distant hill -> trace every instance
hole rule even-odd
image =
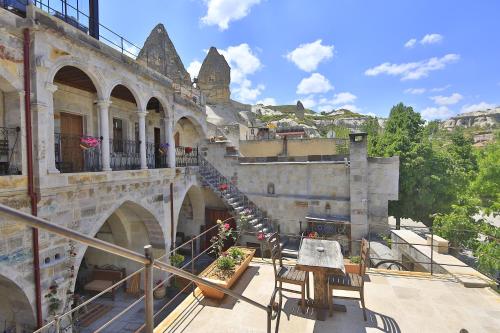
[[[275,106],[266,106],[266,108],[272,109],[272,110],[284,113],[295,113],[297,107],[295,106],[297,105],[279,105]],[[313,110],[305,108],[307,109],[303,110],[305,111],[305,113],[313,114],[315,113]]]

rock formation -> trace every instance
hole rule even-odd
[[[300,100],[298,102],[297,100],[296,110],[295,114],[298,119],[304,119],[305,110],[303,105]]]
[[[452,129],[456,127],[479,127],[484,128],[493,127],[497,125],[500,121],[500,107],[483,111],[479,111],[473,112],[463,113],[442,122],[442,126],[447,129]]]
[[[215,47],[211,47],[200,69],[198,77],[198,86],[206,96],[207,104],[224,104],[230,102],[230,67],[224,57],[224,56],[219,53]]]
[[[187,85],[191,85],[191,81],[189,73],[186,70],[163,24],[158,24],[151,32],[145,42],[143,47],[139,53],[137,60],[142,61],[149,67],[172,79],[176,83],[181,83]]]

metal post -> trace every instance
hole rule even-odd
[[[431,262],[431,275],[433,275],[433,258],[434,246],[434,241],[433,243],[434,236],[433,238],[434,234],[433,228],[432,226],[430,227],[431,231],[431,258],[430,256]]]
[[[145,300],[144,298],[145,306],[145,323],[146,333],[153,333],[154,329],[154,318],[153,295],[153,268],[152,261],[153,263],[152,246],[147,244],[144,248],[145,257],[151,261],[145,264],[145,271],[144,286]]]
[[[191,273],[194,274],[195,274],[194,267],[194,236],[191,240]],[[194,297],[195,293],[196,286],[193,282],[192,286],[192,290],[193,294]]]
[[[60,333],[60,317],[59,315],[55,315],[54,317],[54,321],[55,333]]]

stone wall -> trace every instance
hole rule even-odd
[[[320,138],[311,138],[309,139],[289,139],[287,142],[287,152],[286,156],[297,156],[320,155],[333,155],[338,154],[337,148],[338,140],[336,139]],[[242,156],[247,157],[265,157],[278,156],[284,153],[284,139],[275,139],[273,140],[258,140],[240,141],[239,146],[239,150]]]

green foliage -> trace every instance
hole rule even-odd
[[[223,270],[233,270],[236,264],[235,260],[232,257],[228,256],[222,256],[217,259],[216,265],[218,269]]]
[[[185,258],[183,255],[176,253],[170,256],[170,261],[171,265],[176,267],[180,267],[180,265],[184,262]]]
[[[288,117],[286,114],[282,114],[280,115],[261,115],[257,117],[259,120],[265,123],[268,123],[274,121],[279,121],[284,119]]]
[[[478,247],[474,253],[478,260],[479,269],[485,272],[489,273],[493,275],[500,270],[500,241],[491,240],[480,243]]]
[[[210,241],[212,243],[211,247],[212,247],[211,253],[215,254],[216,257],[219,257],[221,254],[224,246],[224,242],[229,239],[237,240],[231,227],[228,223],[224,223],[220,220],[217,220],[217,235],[213,236]]]
[[[484,209],[486,213],[491,213],[495,215],[500,214],[500,133],[497,133],[495,142],[489,145],[479,154],[478,163],[478,172],[477,177],[472,184],[472,189],[481,201],[481,205]]]
[[[350,256],[349,258],[351,262],[352,263],[357,264],[361,263],[361,257],[359,256]]]
[[[373,147],[377,145],[377,142],[382,132],[382,128],[379,124],[378,119],[373,117],[369,117],[365,123],[361,126],[361,131],[366,132],[368,135],[368,151],[370,156],[374,156],[370,153],[373,151]]]
[[[239,248],[235,247],[233,247],[228,250],[228,255],[237,262],[241,261],[244,257],[245,255],[244,251]]]

